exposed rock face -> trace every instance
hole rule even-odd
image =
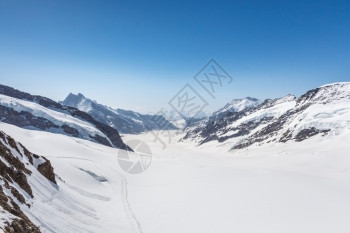
[[[7,139],[9,139],[4,134],[0,132],[0,136],[3,141],[0,145],[0,153],[2,158],[12,166],[9,167],[4,161],[0,161],[0,176],[5,179],[4,180],[5,184],[7,184],[12,181],[16,182],[26,193],[32,197],[33,197],[32,191],[31,188],[28,183],[26,175],[30,175],[30,171],[25,167],[24,163],[22,163],[18,157],[14,156],[13,155],[11,150],[9,149],[11,148],[15,149],[17,146],[14,147],[10,145],[10,144]],[[7,143],[8,145],[4,144]]]
[[[4,85],[0,85],[0,94],[18,99],[32,102],[40,105],[48,109],[69,115],[91,124],[106,136],[105,140],[100,138],[103,136],[94,135],[84,136],[75,128],[66,124],[62,125],[58,125],[50,120],[43,117],[36,117],[33,113],[26,111],[19,112],[7,106],[0,105],[0,119],[1,121],[21,127],[38,129],[58,133],[63,133],[70,136],[82,138],[97,142],[109,146],[129,150],[131,150],[122,140],[117,130],[107,125],[96,120],[89,114],[72,107],[62,105],[52,100],[45,97],[32,95]]]
[[[323,136],[327,134],[330,130],[330,129],[321,130],[314,128],[316,127],[312,127],[310,128],[301,130],[295,137],[294,139],[299,142],[307,139],[318,134],[322,133],[323,135]]]
[[[38,165],[37,170],[45,177],[53,183],[57,184],[56,183],[55,176],[53,167],[52,166],[50,161],[45,158],[42,158],[46,161]]]
[[[75,137],[78,137],[79,135],[79,131],[76,129],[67,125],[65,125],[61,126],[61,127],[65,133],[66,133]]]
[[[311,90],[298,98],[290,95],[274,100],[268,99],[259,105],[236,112],[229,112],[220,117],[210,118],[197,123],[185,129],[185,135],[182,140],[194,140],[199,144],[206,143],[212,141],[224,142],[229,141],[232,149],[240,149],[248,147],[254,144],[279,143],[284,143],[290,141],[301,142],[317,135],[325,136],[329,134],[337,134],[345,128],[350,128],[348,117],[350,120],[350,83],[336,83]]]
[[[44,118],[40,117],[36,117],[31,114],[32,113],[26,112],[19,112],[15,111],[11,108],[0,105],[0,115],[2,119],[2,123],[3,122],[15,125],[21,127],[27,127],[31,126],[38,129],[43,130],[49,129],[52,128],[58,128],[60,127],[56,125],[50,121]]]
[[[154,119],[160,120],[165,123],[166,127],[163,129],[177,129],[176,127],[161,115],[154,116],[156,115],[141,114],[133,111],[120,109],[114,109],[100,104],[87,98],[81,94],[75,95],[70,93],[63,102],[60,102],[64,105],[73,107],[78,109],[89,114],[94,117],[98,121],[110,126],[115,129],[122,133],[131,134],[136,134],[144,132],[151,130],[155,130],[159,129]]]
[[[30,208],[30,200],[34,197],[31,186],[28,182],[28,177],[31,176],[33,170],[36,169],[43,175],[41,179],[47,179],[56,185],[54,170],[50,162],[46,158],[30,153],[23,145],[4,133],[0,131],[0,206],[2,210],[2,214],[12,216],[10,221],[5,222],[6,228],[1,230],[6,232],[31,233],[37,233],[41,232],[39,228],[35,226],[31,220],[25,215],[21,209],[20,205],[24,205]]]
[[[6,233],[39,233],[41,232],[39,228],[33,224],[27,216],[22,212],[20,208],[11,197],[6,196],[2,187],[0,185],[0,205],[4,211],[3,214],[8,213],[6,214],[10,214],[14,217],[13,218],[12,222],[5,222],[5,228],[0,230],[2,230]]]

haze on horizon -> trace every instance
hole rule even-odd
[[[41,0],[35,1],[18,1],[2,0],[0,4],[0,71],[1,83],[24,91],[49,97],[55,100],[62,100],[70,93],[82,93],[87,97],[109,106],[145,112],[154,112],[167,105],[168,101],[187,83],[195,84],[193,77],[212,57],[235,79],[231,84],[223,87],[217,94],[216,100],[204,95],[210,103],[206,111],[214,111],[232,99],[249,96],[261,99],[279,97],[289,94],[299,95],[310,89],[329,83],[345,81],[349,81],[350,61],[350,1],[344,1],[278,1],[179,1],[173,2],[151,1],[69,1],[49,2]]]

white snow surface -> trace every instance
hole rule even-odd
[[[100,232],[132,232],[132,226],[129,224],[128,217],[123,209],[123,203],[121,195],[122,180],[123,176],[119,172],[116,157],[118,150],[88,141],[59,134],[55,134],[41,131],[23,129],[9,124],[0,123],[0,129],[24,145],[28,150],[39,155],[43,155],[52,162],[55,172],[58,189],[47,180],[45,180],[37,171],[28,177],[28,181],[32,188],[34,197],[31,208],[21,205],[22,211],[31,219],[33,223],[41,228],[42,232],[68,233],[83,232],[89,232],[93,233]]]
[[[292,142],[247,149],[229,153],[217,146],[195,147],[193,143],[187,142],[168,144],[164,151],[152,134],[126,135],[122,138],[126,143],[133,139],[142,140],[150,146],[153,156],[151,166],[143,173],[136,175],[128,175],[118,167],[117,158],[118,149],[111,148],[88,141],[45,132],[22,129],[8,124],[0,123],[0,129],[20,142],[32,152],[44,156],[49,159],[54,167],[59,188],[57,190],[33,176],[29,179],[35,197],[31,208],[25,211],[34,223],[40,226],[43,232],[61,232],[180,233],[233,233],[276,233],[287,232],[310,233],[350,233],[350,156],[349,133],[323,140],[317,137],[298,143]],[[103,182],[98,177],[108,180]]]

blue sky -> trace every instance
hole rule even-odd
[[[167,103],[186,83],[195,84],[192,78],[212,57],[234,78],[232,84],[225,86],[218,92],[215,101],[204,94],[210,104],[206,111],[212,111],[234,98],[249,96],[260,98],[279,97],[290,93],[299,95],[312,88],[328,83],[343,81],[350,81],[350,1],[301,1],[297,0],[289,1],[176,1],[172,2],[160,1],[94,1],[90,0],[78,1],[36,1],[0,0],[0,83],[57,100],[62,100],[70,92],[81,93],[106,105],[145,112],[156,111]]]

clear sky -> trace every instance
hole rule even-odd
[[[256,0],[228,1],[133,1],[65,0],[58,1],[36,0],[26,1],[12,0],[0,0],[0,83],[35,94],[43,95],[56,100],[63,100],[69,92],[80,93],[109,106],[136,110],[144,112],[156,111],[163,106],[187,83],[194,84],[193,76],[213,57],[235,80],[229,85],[225,86],[218,92],[215,101],[206,96],[210,104],[206,111],[214,110],[234,98],[249,96],[260,98],[279,97],[290,93],[299,95],[310,89],[328,83],[350,80],[350,1],[299,0],[283,1]]]

